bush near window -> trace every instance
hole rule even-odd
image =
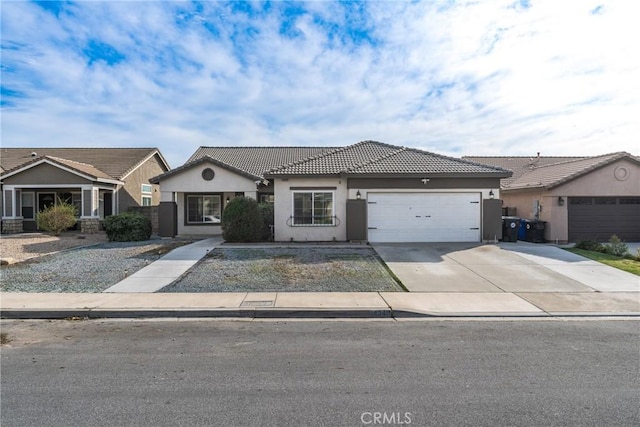
[[[222,228],[224,240],[228,242],[251,242],[260,241],[263,231],[263,221],[259,211],[257,201],[251,198],[241,197],[236,197],[229,202],[225,207],[222,216]]]
[[[77,221],[76,217],[77,213],[75,206],[65,202],[59,198],[57,198],[56,203],[44,209],[36,214],[36,221],[38,228],[53,233],[56,237],[63,231],[75,225]]]
[[[126,212],[121,214],[106,217],[103,221],[103,227],[107,235],[109,241],[116,241],[120,242],[131,241],[141,241],[150,239],[152,231],[152,227],[151,222],[148,218],[141,214],[133,212]]]
[[[262,230],[261,241],[270,241],[272,238],[272,227],[274,224],[274,205],[270,203],[259,203],[258,208],[259,212],[262,219]]]

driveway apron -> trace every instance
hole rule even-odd
[[[410,292],[529,292],[594,292],[593,288],[542,265],[509,249],[496,245],[486,245],[467,243],[422,243],[418,244],[377,244],[372,246],[392,271],[403,283]]]

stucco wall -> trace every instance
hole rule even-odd
[[[238,174],[216,165],[203,163],[162,180],[160,184],[161,200],[165,202],[177,201],[177,235],[218,235],[222,233],[221,225],[185,225],[185,193],[213,193],[222,195],[222,209],[224,210],[225,200],[234,198],[236,193],[243,193],[245,197],[256,198],[256,184],[252,179]],[[216,175],[209,181],[202,179],[202,171],[208,168],[212,169]]]
[[[92,182],[76,174],[66,171],[47,163],[43,163],[33,167],[3,180],[5,185],[45,185],[89,184]]]
[[[275,179],[275,222],[274,237],[276,241],[328,241],[346,241],[346,210],[347,190],[346,179],[332,178],[290,178],[287,180]],[[289,220],[293,213],[293,188],[303,188],[311,190],[324,187],[335,187],[335,190],[317,190],[321,191],[334,191],[334,213],[337,218],[337,226],[291,226]]]
[[[640,196],[640,166],[626,160],[621,160],[612,164],[596,170],[590,173],[551,190],[549,195],[562,196]]]
[[[150,184],[149,179],[163,173],[167,170],[157,155],[154,155],[124,178],[125,183],[118,192],[118,206],[119,212],[125,212],[131,206],[142,206],[142,197],[141,184]],[[154,184],[151,195],[152,199],[152,205],[158,205],[160,201],[159,185]]]

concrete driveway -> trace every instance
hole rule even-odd
[[[555,246],[519,242],[482,245],[469,243],[376,244],[372,246],[410,292],[449,292],[494,293],[498,292],[519,293],[545,293],[636,292],[640,291],[640,278],[636,276],[571,253]]]

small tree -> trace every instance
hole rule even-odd
[[[53,233],[56,237],[63,231],[75,225],[77,221],[76,217],[77,213],[76,207],[68,203],[57,197],[55,204],[52,205],[44,209],[36,214],[36,221],[38,228]]]
[[[246,242],[259,241],[261,237],[263,226],[263,222],[258,209],[258,205],[257,201],[251,198],[241,197],[236,197],[227,204],[223,212],[222,219],[222,224],[223,238],[229,242]]]

